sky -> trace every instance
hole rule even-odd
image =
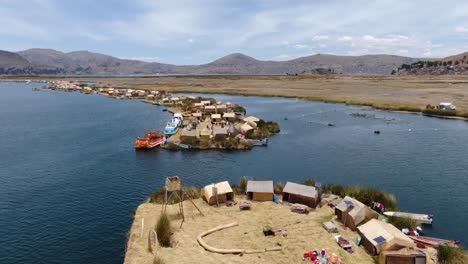
[[[17,51],[33,48],[49,48],[67,52],[79,50],[88,50],[121,58],[177,64],[199,64],[206,63],[231,53],[239,52],[263,60],[286,60],[321,53],[343,55],[388,54],[416,57],[442,57],[468,51],[468,1],[462,0],[301,0],[293,1],[271,0],[199,0],[195,1],[163,0],[99,0],[0,0],[0,50]]]

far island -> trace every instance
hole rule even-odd
[[[270,137],[274,134],[279,132],[280,128],[278,123],[270,121],[265,121],[259,118],[252,116],[247,116],[245,107],[229,102],[224,103],[211,98],[207,98],[188,96],[182,96],[178,97],[165,97],[158,100],[154,99],[155,104],[165,105],[169,108],[166,110],[174,115],[163,130],[166,137],[166,142],[161,147],[172,150],[183,149],[214,149],[243,150],[250,149],[254,146],[266,146]],[[146,102],[151,102],[147,98]]]

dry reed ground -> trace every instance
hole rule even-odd
[[[307,215],[303,215],[291,212],[288,206],[267,202],[260,203],[254,202],[251,211],[239,211],[238,206],[228,207],[210,207],[203,201],[199,199],[194,201],[206,216],[201,216],[190,202],[184,201],[186,220],[181,229],[178,229],[182,220],[177,219],[177,206],[168,206],[168,212],[173,220],[171,225],[175,228],[173,248],[159,248],[156,253],[165,263],[280,263],[300,263],[304,252],[311,250],[324,248],[330,253],[335,252],[347,263],[371,264],[375,261],[361,248],[357,247],[355,253],[350,254],[340,249],[334,240],[334,237],[322,228],[321,223],[333,217],[333,210],[328,207],[323,207]],[[129,237],[127,252],[125,260],[125,264],[137,264],[152,263],[154,256],[148,252],[148,234],[154,227],[161,211],[161,205],[145,203],[139,206]],[[218,226],[230,223],[235,221],[239,222],[239,226],[217,232],[204,238],[209,245],[220,248],[236,248],[259,249],[281,245],[283,249],[279,252],[271,252],[255,254],[233,255],[225,255],[208,252],[199,245],[196,239],[198,234]],[[277,237],[265,237],[262,232],[262,228],[266,225],[277,227],[285,227],[288,232],[287,238]],[[355,234],[349,230],[345,230],[337,223],[341,234],[351,240],[355,239]],[[142,218],[144,218],[144,227],[143,236],[140,236]]]
[[[437,104],[442,101],[451,101],[463,112],[468,112],[468,76],[343,76],[339,75],[333,76],[322,76],[191,76],[169,77],[129,78],[85,78],[81,80],[93,81],[107,86],[156,90],[165,90],[176,92],[221,93],[229,94],[295,97],[311,100],[340,102],[352,104],[370,104],[382,108],[393,108],[406,107],[423,109],[427,104]]]

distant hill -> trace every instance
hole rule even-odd
[[[468,74],[468,52],[460,54],[439,59],[419,60],[410,64],[401,64],[398,68],[393,74],[404,75],[453,75],[455,74],[460,75],[464,75]]]
[[[10,52],[4,51],[0,51],[0,75],[12,75],[35,74],[57,74],[64,71],[53,67],[46,66],[36,65],[30,62],[26,59],[18,54]]]
[[[143,75],[166,74],[284,74],[321,73],[316,69],[328,69],[336,74],[389,74],[401,65],[411,65],[420,59],[391,55],[339,56],[335,55],[319,54],[286,61],[263,61],[238,53],[231,54],[206,64],[180,66],[168,64],[143,62],[143,61],[120,59],[115,57],[87,51],[78,51],[66,53],[50,49],[31,49],[18,52],[15,60],[11,59],[3,61],[4,68],[15,68],[17,64],[30,71],[3,71],[3,74],[42,74],[46,71],[50,74],[89,75]]]

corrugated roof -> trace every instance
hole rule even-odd
[[[212,114],[211,117],[213,119],[217,119],[221,118],[221,114]]]
[[[214,110],[217,108],[213,105],[208,105],[203,108],[206,109]]]
[[[303,196],[308,197],[317,198],[318,194],[318,193],[315,187],[300,184],[289,182],[288,181],[283,189],[283,193],[289,193]]]
[[[248,116],[250,117],[245,117],[243,120],[247,122],[252,122],[254,123],[259,121],[260,119],[256,117],[252,116]]]
[[[244,123],[244,124],[240,126],[240,129],[242,133],[248,132],[249,131],[253,129],[248,123]]]
[[[227,135],[228,133],[227,128],[214,127],[213,132],[214,135]]]
[[[232,193],[233,191],[228,181],[224,181],[215,184],[211,184],[204,187],[203,189],[203,193],[207,201],[214,195],[214,188],[216,188],[217,195],[220,195],[228,193]]]
[[[248,181],[246,191],[249,192],[254,192],[269,193],[273,193],[273,181]]]
[[[201,117],[202,115],[202,113],[201,113],[195,112],[197,113],[192,113],[192,116],[197,117]]]
[[[234,118],[235,117],[235,113],[224,113],[223,116],[225,118]]]

